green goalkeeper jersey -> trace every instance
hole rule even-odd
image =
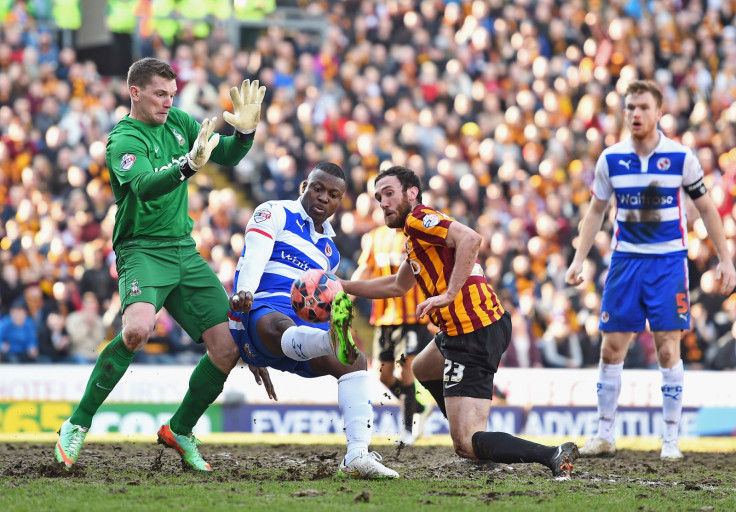
[[[106,162],[111,175],[111,183],[117,206],[113,236],[113,248],[129,239],[178,239],[190,235],[194,223],[188,213],[188,189],[186,180],[182,181],[179,166],[184,162],[197,137],[200,126],[189,114],[172,107],[164,124],[156,126],[125,116],[109,134],[106,151]],[[219,144],[212,152],[210,160],[221,165],[234,166],[244,157],[252,145],[254,139],[241,140],[234,136],[220,138]]]

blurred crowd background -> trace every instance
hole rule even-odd
[[[703,167],[708,188],[723,218],[732,254],[736,254],[736,27],[736,1],[722,0],[515,0],[390,0],[386,1],[144,0],[107,2],[105,15],[115,43],[103,57],[77,45],[85,20],[81,0],[0,0],[2,31],[0,39],[0,362],[91,362],[122,326],[111,237],[115,208],[105,157],[106,135],[130,107],[124,74],[133,59],[152,55],[170,62],[179,75],[175,105],[197,117],[218,116],[220,133],[229,133],[221,112],[230,107],[229,88],[249,77],[268,87],[253,149],[236,168],[209,166],[190,180],[190,213],[198,246],[230,293],[245,226],[256,205],[267,199],[297,198],[299,184],[319,160],[335,161],[348,172],[349,190],[334,222],[344,278],[355,269],[362,235],[383,221],[371,192],[371,180],[384,165],[405,164],[422,176],[425,202],[476,228],[485,238],[480,255],[490,281],[513,317],[513,341],[502,362],[505,366],[573,368],[597,366],[599,351],[598,319],[601,291],[610,257],[610,221],[606,222],[586,265],[587,283],[577,289],[564,285],[564,274],[575,248],[578,224],[588,204],[596,159],[604,148],[624,137],[622,93],[632,79],[650,79],[661,85],[666,103],[661,131],[694,149]],[[736,369],[736,298],[713,294],[715,255],[696,210],[689,204],[692,329],[682,335],[682,357],[689,369]],[[162,310],[154,336],[135,361],[143,363],[192,363],[200,358],[199,347]],[[644,331],[628,353],[627,368],[649,368],[655,365],[652,335]],[[370,304],[358,303],[365,314]]]

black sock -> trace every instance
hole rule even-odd
[[[475,455],[479,460],[487,460],[500,463],[521,463],[536,462],[549,467],[550,460],[556,452],[557,447],[550,447],[522,439],[503,432],[487,432],[479,431],[472,435],[472,444]]]
[[[443,384],[442,380],[433,380],[429,381],[419,381],[430,393],[434,399],[437,405],[443,414],[446,419],[447,416],[443,393]]]
[[[414,383],[413,382],[409,385],[405,386],[401,386],[401,393],[403,396],[404,416],[403,420],[405,431],[412,432],[413,417],[417,410],[418,403],[416,399],[416,392]]]

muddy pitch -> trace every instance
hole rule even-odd
[[[116,473],[137,474],[142,480],[148,476],[182,473],[182,462],[174,451],[152,443],[85,443],[76,466],[68,473],[54,461],[53,444],[17,443],[0,444],[0,477],[13,479],[56,478],[80,478],[90,482],[105,482]],[[273,479],[276,472],[280,480],[311,481],[334,477],[345,450],[344,445],[244,444],[205,444],[200,447],[202,455],[212,466],[215,478],[222,481],[259,480]],[[660,461],[658,452],[620,450],[614,459],[578,459],[573,470],[572,480],[586,480],[593,489],[599,483],[637,481],[652,485],[676,485],[695,490],[721,487],[732,478],[736,467],[736,452],[718,453],[686,452],[685,461],[673,462]],[[384,464],[396,470],[405,479],[455,479],[502,479],[512,477],[552,478],[549,469],[539,464],[522,464],[504,465],[472,463],[458,458],[449,446],[404,446],[383,445],[371,447],[382,454]]]

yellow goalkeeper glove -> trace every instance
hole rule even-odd
[[[240,89],[233,87],[229,90],[233,105],[233,113],[225,111],[223,115],[224,120],[232,126],[239,132],[243,134],[249,134],[254,132],[260,119],[261,109],[261,105],[266,92],[266,86],[259,86],[259,80],[251,81],[247,79],[243,81]]]
[[[213,134],[217,118],[213,117],[212,119],[207,118],[203,121],[196,140],[190,152],[186,154],[187,159],[187,163],[180,166],[181,181],[189,178],[202,168],[209,159],[212,151],[219,144],[219,134]]]

